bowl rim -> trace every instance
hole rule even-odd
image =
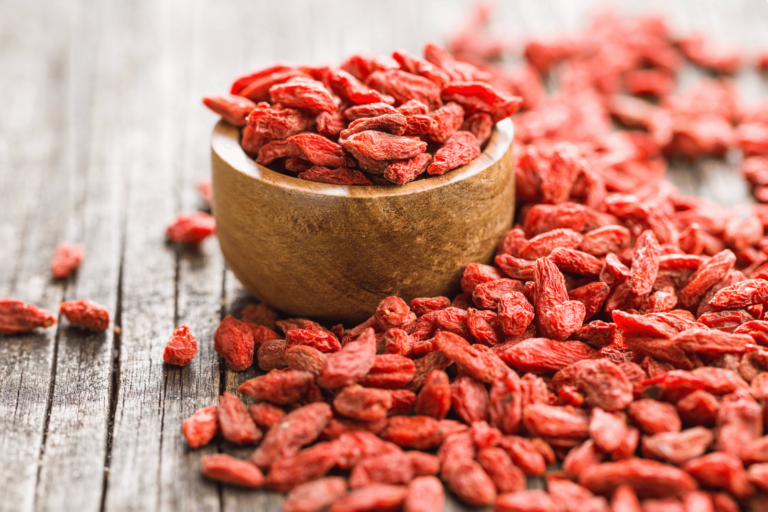
[[[469,163],[438,176],[433,176],[427,179],[409,182],[403,185],[336,185],[309,181],[279,173],[257,163],[246,154],[240,145],[240,130],[221,119],[213,129],[211,143],[212,152],[233,169],[250,178],[279,187],[307,194],[326,196],[337,196],[357,198],[387,197],[405,195],[428,191],[464,180],[480,173],[503,158],[514,140],[514,128],[511,119],[507,118],[496,124],[484,151]]]

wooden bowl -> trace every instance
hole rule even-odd
[[[397,186],[340,186],[310,182],[276,172],[255,163],[240,147],[238,129],[219,121],[212,135],[213,203],[219,241],[228,267],[256,298],[287,314],[351,326],[370,317],[382,299],[393,294],[408,302],[415,297],[452,296],[459,292],[459,282],[465,265],[474,262],[489,263],[503,234],[511,228],[514,213],[513,124],[508,119],[497,124],[484,152],[470,164],[438,176]]]

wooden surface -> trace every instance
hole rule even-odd
[[[472,262],[492,263],[495,248],[512,225],[514,213],[513,126],[509,119],[498,123],[481,155],[466,165],[441,175],[401,185],[361,187],[309,182],[286,176],[254,163],[239,146],[239,130],[223,122],[217,123],[212,140],[213,200],[219,243],[227,265],[246,288],[258,299],[294,317],[310,317],[327,324],[357,325],[368,319],[384,297],[395,295],[408,302],[417,297],[454,296],[460,292],[459,282],[464,268]]]
[[[24,336],[0,337],[0,511],[61,510],[71,511],[238,510],[280,510],[280,499],[273,493],[241,491],[202,480],[199,474],[199,457],[220,451],[244,457],[249,451],[223,443],[190,452],[180,435],[180,420],[253,375],[253,371],[230,373],[212,350],[211,335],[223,314],[238,311],[248,298],[231,273],[226,271],[216,240],[208,240],[198,251],[180,250],[164,243],[164,227],[176,214],[201,207],[193,184],[210,173],[209,137],[216,118],[199,104],[201,95],[224,91],[233,77],[269,61],[336,62],[352,52],[387,53],[397,46],[417,54],[425,40],[440,42],[465,16],[471,2],[455,0],[326,1],[306,0],[141,0],[117,2],[104,0],[0,0],[0,244],[0,296],[14,296],[54,310],[62,299],[90,298],[107,305],[122,333],[89,334],[66,324]],[[630,13],[652,8],[669,12],[674,29],[704,31],[721,43],[742,45],[748,52],[768,48],[768,2],[761,0],[693,0],[634,2],[622,2]],[[514,38],[576,29],[598,1],[500,1],[493,29]],[[699,194],[732,206],[749,200],[743,182],[733,174],[733,162],[712,160],[692,166],[675,165],[668,175],[687,193]],[[162,349],[174,326],[185,321],[198,336],[200,351],[192,364],[182,369],[162,365]],[[63,240],[85,243],[89,254],[75,278],[63,283],[49,280],[49,259],[55,244]],[[768,91],[768,84],[752,71],[744,71],[736,80],[747,103]],[[461,509],[451,499],[446,508]]]

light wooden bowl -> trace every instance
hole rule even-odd
[[[212,135],[213,206],[221,248],[229,268],[256,298],[288,314],[330,322],[343,322],[347,328],[371,316],[382,299],[393,294],[407,301],[417,297],[452,296],[460,291],[458,284],[465,265],[474,262],[489,262],[503,234],[511,227],[514,209],[514,178],[512,153],[513,125],[508,119],[497,124],[484,152],[469,164],[440,176],[396,186],[339,186],[310,182],[287,176],[254,163],[240,148],[238,129],[219,121]]]

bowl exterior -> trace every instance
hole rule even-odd
[[[307,182],[270,171],[254,163],[240,150],[236,129],[220,123],[214,133],[212,156],[213,174],[213,207],[217,222],[217,234],[228,267],[256,298],[291,315],[353,325],[371,316],[382,299],[395,294],[408,302],[415,297],[452,296],[459,292],[459,282],[465,265],[474,262],[489,263],[503,234],[511,227],[514,210],[514,182],[511,121],[506,132],[497,127],[485,153],[468,165],[441,176],[396,187],[346,187]]]

